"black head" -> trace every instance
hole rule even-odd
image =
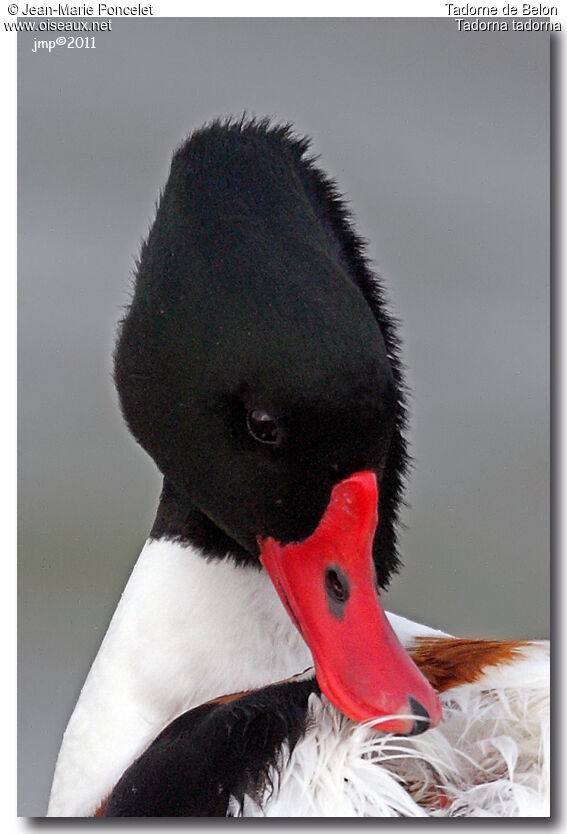
[[[362,469],[375,471],[380,485],[380,522],[373,549],[378,579],[382,586],[397,563],[394,528],[405,462],[403,394],[392,322],[385,312],[378,283],[365,262],[361,246],[333,184],[306,157],[307,141],[295,138],[288,127],[243,121],[212,124],[194,133],[175,154],[153,225],[141,252],[132,303],[122,324],[115,355],[115,377],[123,412],[131,431],[164,473],[164,492],[154,534],[197,540],[214,556],[231,552],[236,558],[257,559],[257,536],[270,536],[282,542],[300,541],[313,532],[326,508],[332,487],[343,478]]]

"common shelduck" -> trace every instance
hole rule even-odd
[[[531,816],[548,814],[548,644],[461,640],[383,612],[378,594],[398,568],[396,525],[406,463],[404,388],[394,323],[338,190],[307,155],[309,143],[286,126],[245,119],[213,123],[197,131],[178,149],[138,264],[133,298],[120,328],[115,354],[115,379],[126,424],[163,473],[163,489],[154,525],[121,599],[66,730],[57,763],[48,812],[49,816]]]

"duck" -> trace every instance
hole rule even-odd
[[[485,807],[466,808],[462,785],[455,789],[455,738],[464,738],[463,712],[497,709],[496,689],[509,693],[507,704],[530,704],[537,716],[524,780],[515,776],[503,807],[541,809],[546,800],[544,749],[547,645],[541,642],[470,641],[383,611],[380,595],[401,566],[397,538],[399,511],[408,466],[406,393],[397,323],[389,312],[382,280],[373,272],[346,202],[291,124],[244,117],[215,120],[192,132],[174,154],[152,225],[137,260],[132,298],[119,327],[114,356],[114,377],[125,424],[164,477],[155,521],[118,604],[65,731],[54,774],[47,816],[399,816],[484,814]],[[504,667],[515,682],[512,695],[498,677]],[[512,720],[511,706],[500,719],[486,716],[485,727]],[[537,757],[538,786],[525,784]],[[504,779],[509,749],[504,745],[498,779]],[[448,736],[448,715],[456,716],[454,738]]]

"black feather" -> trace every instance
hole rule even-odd
[[[313,680],[277,684],[255,691],[224,704],[206,704],[187,712],[171,723],[126,771],[112,792],[106,804],[104,816],[161,816],[226,817],[232,796],[241,809],[246,794],[256,800],[276,789],[279,775],[295,746],[306,730],[308,700],[311,693],[320,691]]]

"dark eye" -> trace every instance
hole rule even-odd
[[[262,409],[255,408],[248,411],[247,416],[247,426],[250,433],[255,440],[262,443],[272,445],[277,445],[281,440],[282,432],[276,420],[270,415]]]

